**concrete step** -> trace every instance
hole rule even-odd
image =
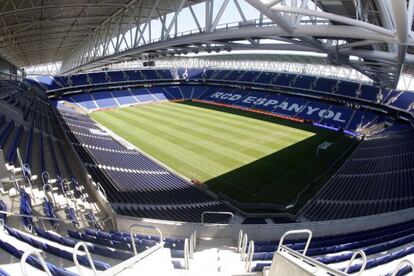
[[[172,275],[170,276],[180,275],[180,272],[178,270],[174,270],[171,260],[171,253],[169,249],[162,249],[158,250],[128,268],[125,269],[121,272],[115,275],[123,276],[130,275],[141,275],[145,276],[164,275]]]
[[[236,251],[236,247],[233,241],[228,239],[211,239],[201,238],[198,243],[194,256],[190,263],[189,275],[215,275],[219,276],[228,275],[243,275],[245,272],[245,263],[240,261],[240,256]]]

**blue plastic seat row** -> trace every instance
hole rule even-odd
[[[12,236],[32,246],[54,255],[55,255],[64,259],[72,261],[73,259],[73,254],[70,252],[56,247],[51,245],[34,239],[20,232],[15,230],[11,227],[5,226],[5,228],[11,236]],[[111,267],[110,265],[104,262],[96,260],[92,260],[97,270],[105,270]],[[79,263],[90,268],[90,264],[86,255],[78,255],[77,259],[78,259]]]
[[[32,127],[29,134],[27,141],[27,143],[24,158],[24,163],[29,165],[30,166],[31,166],[32,158],[32,154],[33,138],[34,128]]]
[[[67,270],[63,268],[61,268],[50,263],[46,262],[46,264],[48,268],[53,276],[76,276],[78,275],[74,273]],[[18,249],[12,245],[4,241],[0,240],[0,248],[1,248],[10,254],[19,259],[23,256],[24,252]],[[31,256],[30,255],[27,259],[27,263],[34,267],[38,269],[43,270],[43,268],[40,261],[37,257]]]
[[[389,263],[395,260],[401,259],[405,257],[414,253],[414,246],[410,246],[392,253],[381,256],[367,261],[365,269],[369,269],[382,265]],[[348,271],[350,274],[360,270],[361,266],[361,264],[355,264],[350,267]]]
[[[328,182],[316,197],[302,209],[301,215],[316,220],[326,220],[370,215],[414,207],[414,189],[411,182],[414,177],[414,144],[413,140],[414,133],[412,130],[400,133],[396,132],[383,137],[365,139],[345,162],[335,175]]]
[[[133,253],[131,252],[120,250],[108,247],[100,246],[93,244],[88,243],[87,246],[90,253],[103,256],[121,260],[125,260],[133,256]],[[41,237],[60,244],[70,247],[74,247],[78,241],[74,239],[62,236],[59,236],[42,230],[38,228],[35,228],[36,233]]]
[[[9,149],[9,151],[7,155],[7,161],[10,163],[14,163],[16,159],[17,153],[17,151],[16,151],[19,145],[23,135],[24,131],[24,130],[23,126],[20,126],[16,133],[14,138],[13,139],[13,143]]]
[[[46,196],[44,199],[44,203],[43,210],[46,217],[50,218],[48,221],[53,228],[56,229],[58,225],[58,221],[56,219],[55,211],[53,206],[51,202],[47,200]]]
[[[362,249],[367,256],[375,254],[382,252],[385,252],[389,250],[394,249],[400,246],[408,244],[414,241],[414,235],[409,235],[402,238],[395,240],[389,241],[385,243],[381,244],[378,244],[365,248]],[[319,258],[317,259],[321,262],[327,264],[331,263],[335,263],[345,261],[351,259],[353,252],[349,252],[343,254],[331,256],[327,256]]]
[[[33,225],[32,212],[31,199],[29,195],[23,190],[21,190],[20,193],[20,207],[19,209],[21,214],[26,216],[22,217],[22,220],[24,224],[27,229],[31,229]]]
[[[152,240],[159,242],[159,238],[158,236],[146,235],[138,234],[134,234],[134,237],[141,239]],[[184,243],[185,239],[181,238],[169,237],[163,237],[163,241],[165,242],[178,243]],[[110,234],[118,235],[120,236],[129,237],[130,235],[129,233],[120,231],[112,230],[110,230]]]
[[[96,229],[101,230],[102,230],[102,228],[98,223],[96,217],[91,209],[88,209],[87,212],[86,216],[85,214],[86,219],[90,221]]]
[[[80,240],[105,246],[111,247],[117,249],[129,251],[132,251],[132,248],[130,244],[125,243],[117,241],[113,241],[111,240],[82,233],[70,230],[67,230],[68,232],[69,237]],[[145,247],[137,246],[137,250],[140,252],[144,251],[148,248]]]
[[[343,245],[355,248],[366,246],[399,238],[404,238],[414,230],[414,221],[410,221],[402,223],[379,228],[349,233],[327,236],[316,237],[311,240],[307,254],[311,253],[313,249],[319,250],[333,246]],[[279,241],[277,240],[255,240],[255,252],[274,252],[277,248]],[[305,240],[301,239],[297,239],[295,240],[285,240],[284,244],[294,250],[300,250],[304,248],[305,244]],[[345,248],[342,250],[349,250],[349,248]],[[325,254],[323,251],[319,254]]]
[[[1,198],[0,200],[0,211],[2,211],[7,212],[8,210],[7,206],[3,200]],[[0,219],[3,220],[4,223],[8,222],[7,221],[7,215],[2,213],[0,215]]]
[[[98,231],[89,229],[85,229],[86,234],[110,240],[117,241],[129,244],[131,243],[131,240],[130,236],[118,235],[113,234],[101,231]],[[148,239],[137,237],[134,238],[134,239],[136,243],[137,243],[142,246],[150,247],[156,245],[157,241],[153,239]],[[184,241],[174,242],[166,241],[164,238],[164,247],[172,249],[183,250],[184,248]]]
[[[71,207],[67,207],[67,210],[66,208],[68,218],[70,219],[75,226],[79,227],[79,222],[77,217],[76,214],[75,210]]]
[[[6,142],[8,137],[12,131],[14,127],[15,124],[14,121],[11,120],[4,130],[0,133],[0,148],[3,148]]]

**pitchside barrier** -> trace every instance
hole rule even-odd
[[[254,225],[228,224],[193,223],[130,217],[118,215],[115,216],[116,223],[118,231],[129,231],[130,226],[137,223],[158,227],[166,236],[189,236],[196,230],[199,237],[224,238],[231,238],[237,241],[238,235],[240,230],[248,234],[249,238],[256,240],[263,240],[278,239],[286,232],[293,229],[307,229],[311,230],[315,237],[341,234],[374,229],[394,224],[405,222],[414,219],[414,208],[375,215],[346,219],[325,221],[277,224],[260,224]]]

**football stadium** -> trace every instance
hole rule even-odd
[[[277,276],[414,275],[414,0],[2,0],[0,8],[0,275],[106,276],[119,275],[234,275]]]

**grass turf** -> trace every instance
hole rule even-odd
[[[155,158],[185,176],[195,178],[207,184],[213,192],[221,193],[243,203],[266,203],[289,204],[309,184],[325,172],[344,150],[350,146],[353,142],[341,134],[307,125],[259,114],[201,103],[190,102],[178,103],[167,103],[144,105],[96,112],[91,115],[92,118]],[[326,141],[334,144],[316,157],[317,146]]]

